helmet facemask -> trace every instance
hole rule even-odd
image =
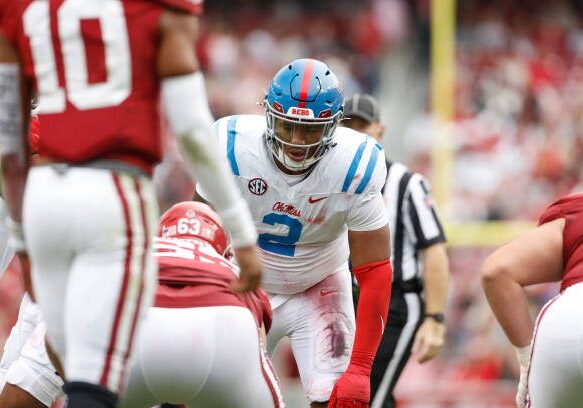
[[[333,116],[322,118],[305,118],[286,115],[276,110],[265,99],[264,106],[266,110],[267,123],[266,138],[267,144],[277,161],[287,169],[293,171],[299,171],[306,170],[322,158],[332,144],[335,130],[342,115],[341,110]],[[300,139],[303,143],[291,143]]]

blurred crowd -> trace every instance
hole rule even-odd
[[[479,220],[535,220],[547,205],[562,195],[579,190],[583,174],[583,73],[583,3],[574,1],[485,1],[470,0],[457,3],[455,115],[452,131],[454,151],[454,192],[451,213],[458,221]],[[450,250],[452,276],[447,316],[449,333],[446,352],[426,367],[410,364],[398,387],[404,406],[414,406],[424,400],[441,407],[460,406],[511,406],[518,367],[512,350],[489,310],[477,279],[480,264],[493,248],[459,248]],[[410,123],[404,139],[412,167],[430,175],[431,133],[432,121],[425,110]],[[558,290],[557,285],[541,285],[529,288],[533,316]],[[419,394],[419,381],[429,383]],[[431,378],[439,378],[438,384],[431,382]]]
[[[580,159],[583,152],[583,8],[580,2],[564,0],[548,1],[473,1],[459,2],[456,54],[455,115],[453,138],[455,153],[455,189],[452,213],[459,220],[486,220],[535,219],[548,203],[574,189],[583,175]],[[430,122],[423,116],[412,122],[405,138],[415,166],[427,173],[430,150]]]
[[[217,118],[232,113],[261,112],[256,103],[261,101],[268,83],[276,71],[287,62],[302,57],[311,57],[325,60],[339,78],[346,92],[350,94],[360,90],[371,92],[378,87],[380,60],[387,44],[395,37],[399,28],[395,25],[407,20],[400,15],[405,11],[403,2],[391,0],[376,0],[359,2],[352,0],[330,1],[256,1],[208,2],[199,45],[199,56],[207,75],[207,85],[212,108]]]

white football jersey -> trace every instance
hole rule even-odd
[[[214,127],[220,141],[220,147],[225,150],[238,186],[250,209],[259,235],[258,242],[264,267],[263,287],[267,292],[281,294],[294,294],[304,291],[345,266],[349,256],[347,230],[358,231],[376,230],[388,224],[381,191],[386,175],[386,169],[383,149],[373,138],[347,128],[339,127],[335,132],[334,144],[308,175],[297,177],[286,175],[275,164],[273,156],[265,141],[266,119],[261,115],[240,115],[222,118],[215,123]],[[205,198],[205,193],[197,186],[199,194]]]

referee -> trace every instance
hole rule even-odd
[[[449,273],[449,266],[443,229],[436,212],[430,193],[429,183],[423,176],[410,170],[400,163],[387,160],[387,178],[383,191],[383,197],[388,210],[389,225],[391,233],[393,279],[388,321],[372,367],[371,376],[371,408],[395,407],[394,387],[408,359],[413,351],[418,362],[423,363],[435,357],[443,347],[446,328],[444,324],[444,311]],[[380,141],[385,128],[380,122],[378,102],[370,95],[357,94],[345,102],[343,125],[370,135]]]

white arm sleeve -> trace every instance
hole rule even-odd
[[[18,63],[0,63],[0,101],[0,147],[2,155],[17,154],[20,158],[24,159],[25,152],[22,138],[23,126],[23,121],[21,107],[20,82],[20,69]]]
[[[4,199],[0,198],[0,282],[4,274],[11,261],[14,256],[14,251],[9,242],[9,231],[7,226],[5,222],[8,216],[6,207]]]
[[[230,234],[234,247],[239,247],[255,244],[257,238],[257,234],[247,205],[240,195],[228,166],[226,157],[220,153],[219,147],[211,129],[213,121],[207,102],[203,75],[199,72],[182,76],[165,78],[162,82],[162,103],[170,126],[181,147],[181,151],[192,177],[196,179],[204,190],[209,202],[213,205]]]

